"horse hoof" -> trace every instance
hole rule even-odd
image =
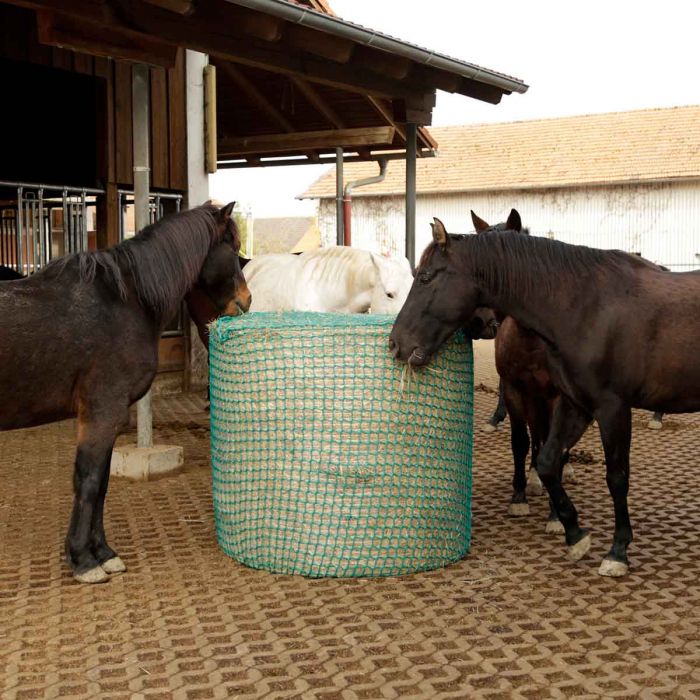
[[[492,433],[496,431],[497,427],[492,424],[487,422],[482,425],[482,432],[488,433]]]
[[[120,557],[116,556],[100,564],[101,568],[108,574],[117,574],[125,572],[127,568],[123,561]]]
[[[101,566],[97,566],[89,570],[81,573],[74,573],[74,579],[80,583],[91,584],[103,583],[109,580],[109,576]]]
[[[587,534],[573,545],[569,546],[568,551],[568,556],[571,561],[578,561],[586,555],[590,549],[592,539],[590,534]]]
[[[562,483],[576,483],[575,472],[573,466],[570,464],[566,464],[563,469],[562,476]]]
[[[564,527],[560,520],[548,520],[545,528],[545,532],[549,534],[562,534],[566,531]]]
[[[662,422],[657,420],[652,419],[650,419],[647,425],[648,429],[655,430],[661,430],[663,426]]]
[[[542,484],[531,480],[528,480],[526,487],[526,495],[531,496],[541,496],[544,492]]]
[[[508,515],[514,517],[526,516],[530,514],[529,503],[510,503],[508,510]]]
[[[598,573],[602,576],[615,577],[621,577],[626,575],[629,570],[629,565],[624,562],[606,558],[602,560]]]

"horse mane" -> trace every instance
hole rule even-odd
[[[128,297],[128,281],[132,284],[141,305],[152,310],[160,316],[174,312],[178,304],[196,281],[208,252],[217,241],[218,229],[216,222],[217,207],[207,204],[193,209],[168,216],[144,228],[134,237],[123,241],[110,249],[70,254],[49,263],[44,270],[48,274],[60,275],[69,267],[76,266],[79,279],[83,282],[92,283],[100,278],[124,302]]]
[[[501,230],[492,230],[476,235],[457,236],[450,235],[451,240],[459,243],[459,248],[474,276],[496,294],[524,295],[541,289],[556,295],[564,278],[580,280],[582,284],[587,284],[594,273],[608,272],[614,275],[628,275],[632,268],[643,267],[648,268],[656,266],[649,262],[618,250],[605,250],[570,244],[537,236],[524,235],[520,232]],[[434,242],[428,249],[436,247]]]

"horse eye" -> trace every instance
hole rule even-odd
[[[418,275],[418,280],[420,283],[427,284],[431,280],[433,275],[429,272],[423,272]]]
[[[387,292],[387,296],[388,298],[393,299],[395,295],[391,292]]]

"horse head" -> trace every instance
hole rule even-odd
[[[494,339],[503,316],[493,309],[484,307],[477,309],[465,328],[465,332],[473,339]],[[471,219],[477,234],[486,233],[490,231],[497,231],[512,230],[529,235],[529,229],[523,227],[518,210],[512,209],[506,222],[500,223],[492,226],[479,217],[471,210]]]
[[[212,303],[218,314],[235,316],[248,310],[251,303],[251,296],[241,269],[239,254],[241,243],[240,235],[232,214],[235,202],[231,202],[215,211],[215,222],[217,230],[216,240],[205,260],[192,293],[203,293]]]
[[[371,294],[370,311],[375,314],[389,314],[394,315],[398,313],[406,300],[413,282],[413,276],[410,264],[406,258],[393,259],[369,253],[377,276]]]

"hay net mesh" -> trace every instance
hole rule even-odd
[[[443,347],[429,367],[411,373],[388,353],[388,336],[395,317],[291,312],[287,313],[254,313],[218,320],[212,328],[210,344],[211,435],[214,505],[218,543],[226,553],[249,566],[274,572],[320,576],[388,576],[436,568],[461,558],[468,550],[471,531],[471,480],[473,381],[471,342],[459,334]]]

